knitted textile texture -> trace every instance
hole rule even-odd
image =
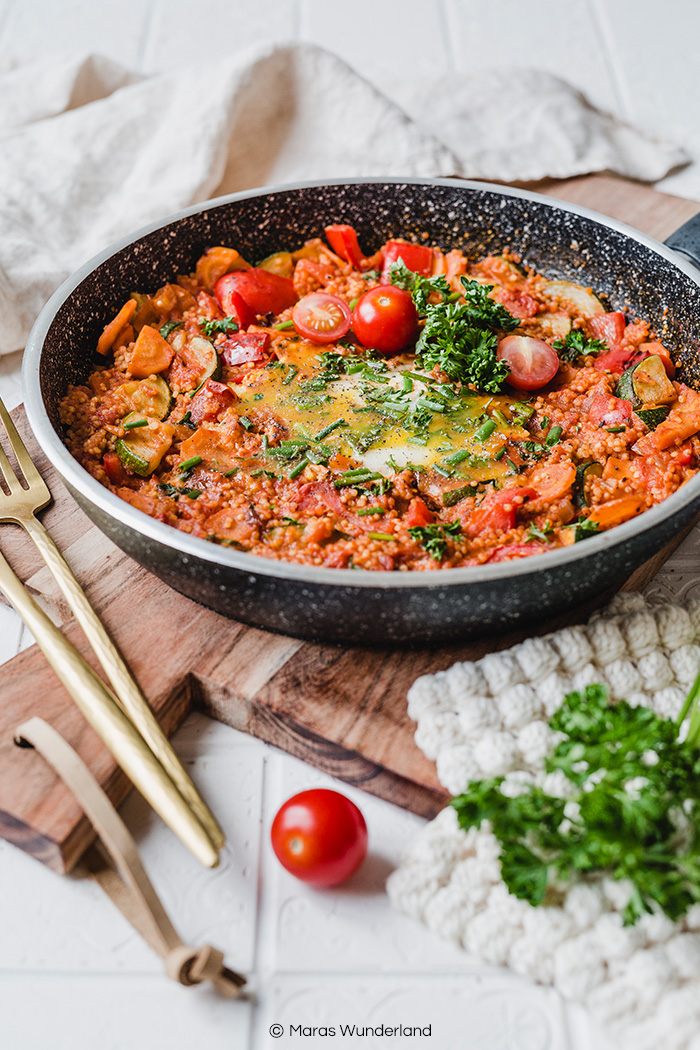
[[[535,907],[511,895],[500,877],[499,844],[488,828],[460,830],[454,810],[447,808],[424,829],[387,882],[393,904],[488,963],[507,966],[519,974],[555,987],[566,997],[583,1003],[620,1044],[642,1050],[700,1050],[700,906],[693,907],[681,922],[673,923],[664,914],[646,916],[634,926],[624,927],[620,913],[629,895],[625,884],[604,878],[571,887],[561,907]],[[509,650],[418,679],[409,691],[409,713],[417,721],[416,741],[429,758],[436,760],[440,781],[453,795],[462,792],[471,780],[523,772],[534,776],[552,794],[559,794],[555,773],[544,779],[542,761],[553,743],[547,722],[569,691],[597,682],[607,686],[612,699],[647,705],[663,716],[676,717],[700,666],[700,601],[670,605],[629,593],[619,595],[584,626],[569,627],[544,637],[529,639]]]

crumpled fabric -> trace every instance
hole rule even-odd
[[[512,89],[512,71],[490,71],[451,77],[448,84],[397,85],[398,105],[334,55],[313,45],[262,45],[219,61],[144,78],[98,56],[62,56],[19,65],[0,63],[0,354],[21,348],[38,313],[53,292],[77,267],[117,238],[173,212],[221,194],[282,182],[367,175],[458,176],[512,181],[565,176],[606,169],[641,179],[655,180],[688,158],[678,147],[655,140],[592,108],[581,95],[553,75],[529,70],[519,71],[517,92]]]

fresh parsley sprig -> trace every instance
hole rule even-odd
[[[551,344],[556,351],[561,360],[571,363],[576,363],[582,356],[591,355],[596,355],[609,352],[609,346],[604,340],[596,339],[589,339],[581,329],[571,329],[567,334],[564,340],[554,340]]]
[[[209,320],[203,319],[198,322],[204,334],[207,338],[211,338],[220,333],[234,333],[238,331],[239,327],[233,317],[228,316],[222,319]]]
[[[699,676],[676,723],[643,706],[610,702],[602,685],[588,685],[583,692],[569,693],[549,724],[561,737],[544,764],[543,772],[563,774],[568,788],[553,795],[525,778],[519,784],[514,774],[473,782],[465,793],[451,801],[464,830],[488,821],[501,847],[501,875],[512,894],[535,905],[556,900],[565,884],[601,873],[616,880],[630,880],[630,896],[624,912],[625,923],[634,923],[645,913],[661,909],[675,921],[700,899],[700,715],[696,710],[700,684]],[[679,728],[689,710],[693,710],[686,741],[679,740]]]
[[[462,533],[460,521],[455,521],[446,525],[430,524],[426,526],[416,526],[409,528],[408,532],[411,537],[421,544],[430,557],[437,561],[442,561],[447,549],[448,536],[456,536]]]
[[[465,299],[456,302],[446,297],[436,303],[427,302],[425,306],[425,323],[416,346],[416,355],[419,366],[429,370],[436,368],[445,373],[453,380],[474,387],[481,392],[496,393],[501,389],[509,371],[508,365],[497,358],[498,331],[513,331],[521,323],[500,304],[490,298],[488,292],[494,287],[461,277]]]

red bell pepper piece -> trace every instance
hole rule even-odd
[[[128,481],[128,476],[117,453],[113,452],[106,452],[103,457],[103,466],[106,474],[110,482],[114,485],[123,485]]]
[[[361,269],[365,258],[360,248],[356,231],[351,225],[343,224],[336,224],[325,227],[325,233],[331,247],[336,254],[349,263],[356,269]]]
[[[464,532],[470,538],[474,538],[482,533],[499,532],[506,532],[515,527],[518,510],[526,499],[538,495],[533,487],[513,487],[489,493],[485,498],[481,505],[471,512],[464,522]]]
[[[236,311],[231,306],[238,306],[237,294],[249,309],[254,319],[245,323],[238,321],[242,328],[255,321],[255,317],[269,313],[278,314],[289,307],[294,305],[298,298],[292,280],[259,268],[251,268],[225,274],[216,282],[214,293],[221,307],[227,315],[234,316]]]
[[[588,420],[595,426],[616,426],[626,424],[631,420],[632,410],[631,401],[604,394],[598,394],[592,400],[587,411]]]
[[[220,346],[222,359],[226,365],[235,366],[245,363],[267,361],[270,336],[265,332],[253,332],[243,333],[239,332],[230,336]]]
[[[434,522],[434,515],[429,509],[421,497],[416,497],[411,502],[408,509],[406,517],[406,524],[409,528],[418,526],[423,527]]]
[[[382,283],[389,283],[389,274],[391,266],[401,259],[406,267],[413,272],[426,276],[430,275],[432,267],[432,249],[426,246],[407,243],[399,241],[388,241],[383,248],[383,263],[381,277]]]
[[[626,326],[625,315],[620,312],[602,313],[587,318],[587,324],[593,338],[604,340],[612,351],[619,346],[623,338]]]
[[[200,390],[195,394],[190,403],[190,416],[193,422],[197,424],[217,419],[219,413],[234,403],[237,399],[233,391],[224,384],[208,379]]]

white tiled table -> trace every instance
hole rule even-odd
[[[422,821],[378,800],[341,786],[361,806],[369,824],[371,854],[362,871],[338,891],[312,892],[278,867],[268,843],[269,825],[278,805],[295,790],[332,781],[302,764],[228,728],[194,715],[176,737],[176,745],[211,801],[228,835],[223,865],[214,874],[201,869],[133,793],[122,812],[140,842],[145,862],[179,930],[190,943],[208,940],[224,949],[231,965],[251,975],[251,1000],[228,1005],[203,989],[183,990],[164,979],[159,963],[89,881],[59,878],[4,843],[0,850],[0,1050],[190,1050],[266,1050],[273,1047],[430,1047],[434,1050],[591,1050],[605,1050],[605,1035],[593,1030],[582,1011],[565,1005],[553,992],[485,967],[388,908],[383,881]],[[497,64],[542,67],[571,80],[597,104],[700,153],[700,67],[695,50],[700,33],[700,8],[691,0],[573,0],[489,0],[355,0],[351,3],[328,0],[201,0],[195,7],[190,0],[0,0],[0,55],[35,56],[63,49],[95,50],[145,73],[224,54],[264,39],[305,39],[333,49],[386,91],[398,91],[402,81]],[[432,1038],[364,1040],[268,1036],[271,1024],[432,1024]],[[671,596],[694,586],[700,534],[693,534],[652,586]],[[0,663],[31,641],[14,614],[0,604]],[[0,395],[12,406],[20,402],[19,355],[0,360]],[[700,199],[700,164],[666,178],[661,189]]]

